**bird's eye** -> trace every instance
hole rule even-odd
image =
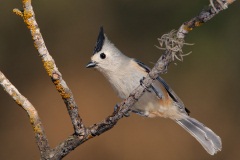
[[[106,57],[105,53],[101,53],[100,56],[101,59],[105,59]]]

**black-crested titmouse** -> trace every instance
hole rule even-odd
[[[199,141],[199,142],[209,154],[214,155],[216,152],[221,150],[222,146],[221,140],[219,136],[217,135],[210,129],[195,119],[189,116],[189,110],[185,107],[183,103],[180,99],[175,93],[161,77],[158,77],[151,86],[135,104],[132,108],[133,112],[146,117],[162,117],[169,118],[175,121],[188,132]],[[101,72],[106,78],[110,83],[119,96],[123,99],[126,99],[134,89],[135,89],[141,84],[140,81],[147,75],[150,70],[148,67],[141,62],[135,59],[127,57],[112,44],[104,33],[103,28],[101,27],[91,60],[86,67],[89,68],[95,68]]]

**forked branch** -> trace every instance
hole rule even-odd
[[[0,82],[3,87],[17,103],[26,110],[30,118],[31,123],[33,127],[37,143],[41,152],[41,159],[61,159],[78,146],[86,141],[107,131],[114,127],[117,122],[131,111],[131,106],[142,96],[145,89],[149,87],[158,76],[160,74],[166,73],[168,65],[176,58],[182,60],[183,56],[182,49],[184,45],[184,38],[190,31],[208,21],[225,8],[236,0],[217,0],[217,2],[211,0],[212,4],[208,8],[201,11],[199,15],[184,23],[180,27],[177,32],[173,32],[166,34],[161,38],[159,39],[161,48],[165,48],[165,51],[148,75],[145,78],[140,86],[133,91],[127,99],[122,102],[112,114],[101,122],[95,124],[89,127],[85,127],[78,113],[78,107],[74,99],[71,91],[68,87],[47,49],[35,18],[35,15],[31,4],[31,0],[22,0],[23,6],[23,11],[16,9],[13,10],[17,15],[21,16],[29,29],[34,41],[34,45],[38,51],[39,55],[41,58],[45,69],[65,103],[74,128],[74,133],[61,143],[55,149],[50,149],[43,127],[35,109],[29,101],[19,93],[15,87],[8,81],[4,75],[0,72]]]
[[[23,12],[18,9],[14,9],[13,11],[18,15],[22,17],[24,21],[31,33],[32,37],[34,41],[34,45],[38,51],[39,56],[40,56],[43,63],[43,65],[47,73],[50,77],[57,90],[61,96],[64,101],[66,106],[73,125],[75,134],[80,135],[84,135],[85,129],[85,128],[79,115],[78,111],[78,107],[74,99],[73,95],[71,91],[64,80],[63,79],[62,75],[58,69],[53,58],[52,57],[49,53],[46,46],[42,36],[40,32],[40,29],[35,18],[35,14],[33,10],[33,8],[31,4],[31,0],[23,0]]]

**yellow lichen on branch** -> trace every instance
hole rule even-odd
[[[199,21],[196,21],[195,24],[196,27],[198,27],[202,25],[203,23]]]
[[[185,24],[183,28],[184,30],[188,31],[188,32],[193,30],[193,28],[201,26],[203,23],[199,21],[195,21],[197,22],[194,22],[194,25],[190,27],[190,26]]]
[[[56,87],[56,88],[60,94],[62,98],[66,99],[71,97],[71,95],[70,94],[66,92],[64,88],[60,82],[60,80],[55,80],[54,83]]]
[[[34,21],[30,18],[31,16],[31,11],[29,14],[29,11],[24,11],[23,18],[24,18],[24,22],[28,25],[27,26],[33,34],[36,33],[36,26],[34,25]]]
[[[24,4],[29,3],[31,3],[31,0],[22,0]]]
[[[33,129],[34,129],[34,132],[38,134],[42,134],[42,131],[40,125],[38,124],[39,125],[35,125]]]
[[[34,117],[30,116],[30,121],[31,125],[33,125],[35,121]]]
[[[44,151],[48,151],[50,147],[49,146],[48,141],[44,132],[44,129],[41,122],[40,117],[39,117],[37,112],[33,105],[29,102],[27,98],[22,95],[15,87],[4,75],[1,71],[0,73],[0,84],[4,89],[13,99],[16,103],[26,111],[29,117],[30,122],[34,131],[37,142],[38,145],[40,149]]]
[[[194,29],[189,27],[190,26],[184,25],[183,29],[189,32],[190,31]]]
[[[33,17],[33,15],[32,11],[26,10],[24,10],[23,14],[24,12],[24,19],[28,19],[32,17]]]
[[[33,8],[31,4],[31,0],[22,0],[23,6],[23,11],[16,9],[14,9],[14,13],[15,13],[23,18],[24,22],[27,26],[31,33],[31,35],[34,41],[34,45],[36,49],[37,49],[39,54],[38,54],[41,58],[45,69],[47,73],[51,78],[51,79],[55,85],[57,90],[61,96],[64,100],[68,110],[71,109],[69,112],[70,118],[71,116],[72,123],[74,127],[75,133],[80,134],[80,132],[84,132],[84,125],[82,125],[82,121],[78,113],[78,107],[74,99],[71,91],[64,80],[63,79],[52,57],[49,53],[45,44],[41,33],[36,20],[35,15]]]
[[[23,14],[21,10],[20,12],[20,10],[15,8],[14,10],[13,8],[13,12],[17,15],[23,17]]]
[[[54,68],[54,62],[52,61],[43,61],[43,63],[44,67],[47,72],[47,73],[51,78],[52,76],[52,75]]]
[[[20,11],[19,9],[13,9],[13,12],[17,15],[22,17],[24,21],[27,25],[27,26],[31,31],[33,34],[36,33],[36,26],[34,24],[34,20],[32,19],[34,16],[34,12],[32,10],[28,10],[24,9],[24,11]],[[29,2],[29,0],[25,0],[25,1],[23,0],[24,5],[25,4]]]

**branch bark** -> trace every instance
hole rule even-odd
[[[53,149],[49,147],[48,141],[41,122],[36,110],[30,102],[23,96],[16,89],[0,71],[0,83],[8,93],[16,102],[19,105],[26,110],[30,118],[30,121],[34,130],[35,136],[41,155],[41,159],[61,159],[77,147],[88,140],[109,130],[115,126],[117,122],[131,111],[131,108],[138,100],[142,96],[144,92],[160,74],[166,73],[168,65],[176,58],[180,57],[180,61],[184,55],[182,52],[182,48],[184,45],[184,38],[190,31],[208,21],[223,10],[222,3],[214,3],[214,9],[212,5],[202,11],[201,11],[199,15],[184,23],[180,27],[177,32],[171,32],[165,35],[160,39],[159,39],[161,47],[165,48],[166,50],[143,81],[141,85],[133,91],[127,99],[123,101],[113,113],[102,121],[89,127],[85,127],[78,113],[78,107],[74,99],[71,91],[62,77],[62,75],[59,71],[53,59],[47,49],[35,18],[35,15],[31,4],[31,0],[22,0],[23,6],[23,11],[16,9],[13,10],[17,15],[21,16],[29,29],[31,33],[36,48],[43,63],[45,69],[65,103],[74,128],[74,133],[68,137],[68,138]],[[216,0],[222,2],[226,5],[230,4],[236,0]]]
[[[40,56],[43,63],[43,65],[47,73],[50,77],[57,90],[61,96],[66,106],[73,125],[75,134],[80,135],[84,135],[85,131],[85,128],[79,115],[78,111],[78,107],[75,101],[72,93],[63,78],[62,75],[58,69],[53,58],[52,57],[49,53],[46,46],[36,20],[32,5],[31,4],[31,0],[22,0],[23,6],[23,12],[18,9],[14,9],[13,12],[22,17],[24,21],[31,33],[34,43],[34,45],[38,51],[39,56]]]
[[[47,157],[49,154],[51,149],[50,148],[45,132],[41,121],[36,109],[34,107],[16,88],[5,76],[0,70],[0,83],[1,85],[10,96],[14,99],[16,103],[26,111],[29,117],[35,136],[36,142],[41,153],[42,157]]]
[[[86,135],[83,139],[73,135],[60,144],[54,149],[55,153],[55,157],[61,158],[67,155],[69,152],[88,140],[96,136],[98,136],[114,127],[118,121],[130,112],[131,108],[138,100],[143,94],[146,88],[150,87],[152,83],[159,75],[167,72],[167,68],[170,63],[174,60],[174,57],[179,56],[181,57],[184,56],[181,51],[184,43],[184,39],[186,35],[196,27],[197,27],[208,21],[216,15],[223,10],[220,3],[216,3],[215,6],[216,10],[211,6],[204,10],[197,16],[188,21],[183,23],[178,30],[177,33],[172,36],[168,36],[170,41],[176,44],[171,44],[174,46],[167,50],[166,50],[149,73],[147,77],[143,81],[143,85],[139,85],[130,95],[127,99],[122,102],[117,111],[113,112],[113,114],[108,117],[101,122],[95,124],[91,126],[86,129]],[[227,4],[231,4],[234,0],[230,2]],[[167,42],[166,45],[170,42]]]

